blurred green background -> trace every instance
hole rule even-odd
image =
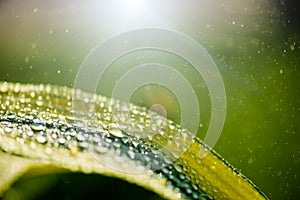
[[[227,115],[223,131],[214,149],[250,179],[271,199],[297,199],[300,194],[299,170],[300,166],[299,128],[300,94],[299,86],[300,76],[299,70],[300,60],[300,23],[299,10],[296,1],[274,0],[214,0],[210,1],[198,0],[183,1],[175,0],[160,1],[156,0],[98,1],[74,1],[0,0],[0,80],[27,83],[48,83],[72,87],[78,70],[85,57],[98,44],[118,33],[142,27],[160,27],[173,29],[185,33],[200,43],[209,53],[217,65],[222,75],[225,85],[227,97]],[[199,99],[201,115],[198,136],[203,138],[209,124],[210,114],[210,102],[207,89],[201,77],[197,75],[189,64],[180,58],[168,53],[151,50],[143,50],[121,58],[111,65],[98,86],[98,93],[110,96],[115,82],[129,69],[139,64],[154,61],[172,66],[182,73],[191,83]],[[56,191],[62,199],[73,199],[81,195],[71,195],[75,190],[77,194],[100,193],[96,190],[86,191],[79,182],[97,184],[103,188],[103,183],[119,182],[114,179],[76,174],[57,174],[21,179],[14,187],[20,190],[31,181],[43,189],[42,199]],[[161,86],[153,85],[153,87],[141,87],[132,97],[132,102],[149,107],[155,103],[163,104],[169,117],[178,123],[180,118],[179,103],[171,92]],[[140,192],[131,192],[138,200]],[[119,183],[126,188],[133,187],[124,183]],[[149,193],[149,198],[155,199],[156,197]],[[63,180],[66,175],[68,184]],[[72,190],[67,189],[71,183]]]

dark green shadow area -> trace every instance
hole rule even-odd
[[[3,200],[50,200],[54,199],[59,200],[70,200],[93,199],[121,199],[125,200],[128,199],[132,200],[136,199],[151,200],[163,200],[163,198],[154,193],[135,185],[119,179],[95,174],[89,174],[65,172],[55,173],[39,173],[37,174],[29,172],[14,184],[5,194]]]

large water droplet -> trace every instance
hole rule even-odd
[[[122,138],[123,136],[124,138],[124,134],[122,132],[119,128],[110,128],[108,131],[110,134],[116,137]]]
[[[42,123],[37,122],[35,123],[34,123],[30,126],[33,131],[42,131],[46,129],[46,126]]]

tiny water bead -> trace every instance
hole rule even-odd
[[[46,162],[62,162],[88,152],[108,170],[118,170],[130,172],[132,181],[138,173],[146,174],[149,179],[153,181],[158,178],[161,186],[156,189],[162,195],[169,198],[198,199],[221,199],[225,196],[232,194],[224,185],[228,182],[219,182],[224,179],[233,182],[231,187],[247,188],[247,192],[259,199],[263,199],[260,193],[245,178],[241,176],[219,157],[212,152],[199,140],[192,137],[191,133],[177,125],[172,121],[162,117],[147,109],[130,104],[126,104],[116,100],[97,95],[77,91],[64,87],[45,85],[26,85],[7,83],[0,83],[0,149],[7,152],[27,157],[31,155]],[[76,164],[76,159],[74,165],[89,173],[93,171],[93,165],[89,166],[88,162],[81,162]],[[60,150],[66,150],[71,158],[66,157],[62,160],[58,159]],[[199,157],[199,152],[208,152],[208,157],[203,158]],[[70,104],[72,96],[76,98],[76,106],[74,107]],[[27,155],[31,150],[39,149],[38,153]],[[11,146],[3,141],[14,141],[16,145]],[[217,169],[222,169],[228,178],[222,175]],[[145,183],[138,182],[145,187],[153,187]],[[164,150],[164,146],[169,144],[168,151]],[[86,112],[89,108],[94,108],[93,112]],[[182,144],[191,143],[190,147]],[[219,176],[223,179],[218,180]]]

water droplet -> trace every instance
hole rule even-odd
[[[118,141],[113,141],[112,144],[116,149],[120,149],[121,143],[117,140]]]
[[[132,113],[135,115],[139,114],[139,110],[135,109],[131,111],[133,112]]]
[[[58,136],[57,133],[53,133],[52,135],[51,133],[51,138],[55,140],[59,137]]]
[[[12,112],[8,114],[7,117],[9,120],[12,120],[16,118],[16,114]]]
[[[169,174],[169,170],[165,167],[161,169],[161,170],[164,175],[168,175]]]
[[[199,189],[197,184],[196,183],[192,183],[191,185],[193,189],[197,191]]]
[[[39,107],[43,105],[43,101],[38,100],[37,102],[36,100],[36,105],[39,106]]]
[[[277,170],[277,176],[281,176],[282,173],[280,169],[278,172]]]
[[[135,158],[135,153],[132,151],[128,151],[127,153],[130,158],[133,159]]]
[[[182,171],[182,165],[179,163],[174,163],[173,167],[174,167],[177,172],[181,173]]]
[[[253,160],[251,157],[248,161],[248,164],[250,164],[254,161]]]
[[[27,136],[29,137],[31,137],[35,134],[31,131],[27,131]]]
[[[280,74],[283,74],[283,69],[280,69],[279,73],[280,71]]]
[[[186,190],[187,194],[191,194],[192,192],[191,188],[186,188]]]
[[[46,129],[47,128],[43,125],[45,124],[39,123],[34,123],[30,126],[33,131],[42,131]]]
[[[24,60],[26,62],[24,63],[29,63],[30,59],[27,55]]]
[[[12,129],[8,127],[7,126],[4,130],[5,133],[11,133],[12,131]]]
[[[110,128],[108,131],[109,133],[116,137],[120,137],[120,138],[124,137],[124,135],[120,129],[116,128]]]
[[[39,143],[43,144],[47,142],[47,140],[45,136],[41,135],[40,135],[36,137],[36,141]]]
[[[35,7],[33,10],[34,13],[37,13],[38,11],[37,7],[36,9]]]
[[[86,142],[80,142],[79,144],[79,148],[82,150],[84,150],[88,148],[89,144]]]
[[[132,141],[133,146],[136,147],[140,144],[139,143],[138,140],[134,139]]]
[[[174,124],[169,124],[169,128],[170,130],[174,130],[175,128]]]
[[[66,139],[64,138],[59,138],[58,141],[58,143],[62,145],[66,143]]]
[[[172,164],[174,160],[169,156],[164,156],[163,159],[167,164]]]
[[[76,138],[78,142],[79,141],[80,142],[85,141],[85,139],[83,135],[82,134],[78,134]]]
[[[129,138],[128,137],[124,137],[121,139],[124,144],[127,144],[129,142]]]
[[[69,115],[65,117],[67,123],[73,123],[78,119],[74,116],[71,116]]]
[[[183,174],[179,174],[179,178],[182,180],[184,180],[186,178]]]
[[[213,192],[216,193],[218,192],[218,189],[217,188],[213,188]]]
[[[195,192],[194,191],[192,195],[193,199],[199,199],[199,197],[198,193]],[[207,199],[206,196],[203,198],[201,196],[200,200],[202,199],[205,200]]]
[[[293,51],[295,48],[295,43],[290,45],[290,49]]]

